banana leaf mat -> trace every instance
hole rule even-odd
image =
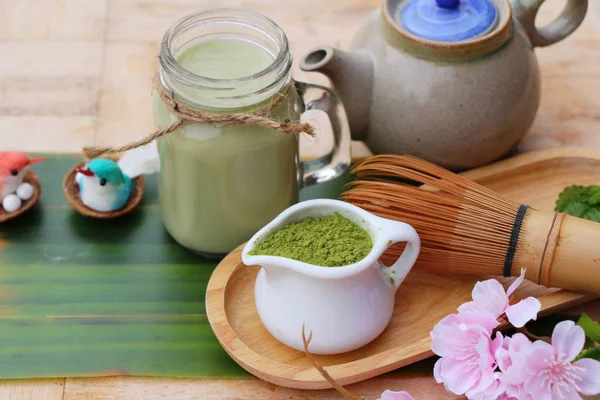
[[[71,155],[46,155],[47,161],[34,167],[42,182],[42,196],[39,204],[21,217],[0,225],[0,379],[124,375],[175,377],[222,377],[241,378],[250,376],[225,353],[214,336],[206,318],[204,301],[206,286],[217,261],[205,259],[179,246],[164,230],[159,212],[155,177],[146,180],[144,200],[136,211],[117,220],[94,220],[79,215],[68,204],[62,192],[62,177],[81,158]],[[349,177],[344,177],[328,183],[306,188],[301,192],[300,200],[320,197],[337,198]],[[435,359],[428,359],[391,374],[431,373]]]
[[[140,208],[133,213],[117,220],[94,220],[79,215],[68,204],[62,192],[61,182],[65,174],[80,158],[74,156],[50,155],[45,162],[34,168],[42,183],[41,202],[26,214],[0,226],[0,378],[119,375],[236,377],[248,375],[221,349],[206,319],[204,301],[206,285],[216,264],[182,248],[173,241],[163,228],[157,202],[156,180],[152,177],[147,180],[145,197]]]
[[[47,161],[34,167],[42,183],[42,196],[39,204],[21,217],[0,225],[0,379],[23,378],[124,375],[186,377],[245,377],[250,376],[222,350],[207,321],[204,302],[206,285],[218,261],[206,259],[179,246],[163,228],[158,205],[156,179],[150,176],[146,181],[143,203],[135,212],[115,220],[95,220],[80,215],[69,206],[62,192],[62,180],[66,172],[82,158],[72,155],[46,155]],[[335,182],[303,193],[301,198],[338,197],[343,181]]]

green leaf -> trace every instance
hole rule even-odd
[[[559,195],[556,203],[556,207],[557,211],[562,210],[566,207],[566,205],[581,198],[583,194],[585,188],[582,186],[573,185],[565,188]]]
[[[590,207],[586,213],[585,213],[583,218],[586,219],[593,221],[600,222],[600,205],[595,207]]]
[[[600,204],[600,191],[596,191],[593,193],[591,193],[588,203],[593,205]]]
[[[559,212],[563,212],[573,216],[586,219],[597,222],[600,222],[600,186],[580,186],[574,185],[564,189],[560,194],[556,202],[555,211]]]
[[[590,211],[590,206],[587,204],[576,201],[572,201],[574,202],[568,203],[566,204],[563,210],[561,210],[561,211],[573,216],[577,217],[582,218]]]
[[[579,320],[577,324],[583,328],[585,333],[587,337],[600,344],[600,324],[591,319],[588,315],[584,313]]]
[[[590,358],[595,360],[600,361],[600,349],[598,348],[588,348],[590,349],[585,349],[578,355],[574,361],[576,361],[585,358]]]

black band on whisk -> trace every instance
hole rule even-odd
[[[529,207],[526,205],[520,205],[514,221],[509,243],[509,246],[506,254],[503,272],[504,277],[511,277],[511,270],[518,240],[521,227],[524,217]]]

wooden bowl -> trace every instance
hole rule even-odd
[[[33,207],[39,200],[41,193],[41,183],[39,179],[35,173],[31,170],[27,170],[22,183],[27,183],[31,184],[34,188],[34,192],[32,197],[28,200],[24,201],[19,209],[13,212],[6,212],[0,203],[0,223],[10,220],[24,213]]]
[[[135,209],[140,203],[142,199],[144,190],[144,176],[139,176],[133,179],[135,185],[128,201],[124,207],[118,210],[109,212],[100,212],[92,209],[84,205],[80,197],[80,190],[78,185],[75,180],[78,168],[83,168],[88,161],[82,161],[69,170],[65,176],[63,182],[63,192],[70,205],[82,215],[94,218],[103,219],[110,219],[119,217],[129,213]]]

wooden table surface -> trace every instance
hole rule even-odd
[[[151,80],[157,69],[158,42],[169,26],[184,15],[206,8],[240,7],[260,12],[274,19],[286,32],[297,59],[314,45],[329,44],[344,48],[365,16],[380,4],[380,0],[203,0],[0,0],[0,149],[17,149],[23,151],[77,152],[85,145],[118,145],[151,132]],[[582,26],[568,39],[551,47],[537,50],[543,77],[542,104],[533,128],[520,147],[521,151],[560,146],[600,146],[600,0],[590,0],[588,15]],[[112,378],[84,379],[63,379],[6,381],[0,382],[0,400],[46,399],[50,400],[101,399],[137,400],[168,399],[341,399],[335,391],[310,392],[284,389],[257,380]],[[428,373],[402,373],[394,376],[385,376],[351,386],[352,390],[374,400],[386,388],[410,391],[416,399],[450,398]],[[557,15],[567,0],[549,0],[542,8],[539,20],[542,24]],[[302,73],[295,65],[296,79],[325,84],[329,83],[322,75]],[[367,154],[363,145],[354,142],[354,155]],[[600,302],[586,306],[600,318]]]

